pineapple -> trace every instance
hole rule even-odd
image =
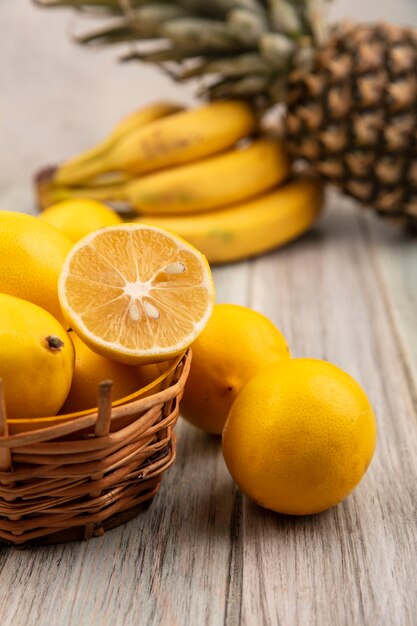
[[[277,104],[285,105],[283,124],[288,147],[293,159],[303,159],[324,179],[367,206],[372,206],[380,215],[400,219],[410,226],[417,227],[417,31],[388,24],[367,25],[343,24],[328,28],[324,18],[325,0],[156,0],[37,0],[42,6],[71,6],[93,12],[99,17],[109,19],[108,25],[81,38],[80,42],[87,45],[102,45],[135,41],[135,48],[124,57],[158,64],[179,81],[200,77],[202,94],[210,99],[233,98],[249,99],[265,110]]]

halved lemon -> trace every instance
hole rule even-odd
[[[65,261],[58,283],[58,293],[62,309],[70,324],[90,347],[98,353],[123,363],[135,364],[162,361],[181,353],[191,344],[204,328],[211,314],[214,301],[214,287],[209,265],[205,257],[187,242],[163,229],[136,224],[122,224],[101,229],[84,237],[72,248]]]

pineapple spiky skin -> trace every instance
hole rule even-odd
[[[322,177],[362,203],[374,208],[383,216],[405,219],[410,225],[417,225],[417,31],[384,24],[373,26],[362,26],[347,24],[338,28],[322,50],[317,53],[313,70],[307,73],[295,70],[290,76],[288,86],[288,110],[285,121],[287,144],[292,156],[306,160]]]

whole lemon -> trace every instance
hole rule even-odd
[[[181,404],[181,412],[184,418],[196,426],[212,434],[221,434],[229,410],[235,398],[246,382],[265,366],[289,358],[289,349],[283,336],[270,320],[261,314],[246,307],[229,304],[217,304],[214,308],[211,318],[202,333],[192,345],[192,364]]]
[[[59,320],[63,320],[57,292],[58,278],[64,261],[73,244],[66,236],[51,226],[32,216],[16,212],[0,211],[0,291],[32,302],[48,311]]]
[[[103,203],[94,200],[86,199],[70,199],[50,206],[39,215],[40,219],[48,223],[58,229],[74,242],[76,242],[84,236],[94,231],[104,227],[122,223],[122,218],[114,211]]]
[[[361,480],[371,461],[376,443],[376,420],[368,398],[358,383],[346,373],[330,363],[312,359],[293,359],[259,373],[246,385],[233,404],[224,429],[222,442],[225,461],[232,476],[243,492],[262,506],[278,512],[297,515],[314,514],[325,510],[343,500]]]
[[[3,381],[6,411],[7,417],[11,419],[51,416],[57,413],[65,400],[71,385],[74,365],[74,349],[67,333],[60,323],[48,312],[34,304],[7,294],[0,293],[0,377]]]
[[[68,396],[60,412],[65,413],[71,413],[97,407],[98,403],[98,391],[99,383],[105,380],[112,380],[112,401],[118,400],[135,392],[159,376],[158,368],[156,366],[150,371],[151,365],[144,369],[115,362],[96,353],[87,346],[78,336],[75,332],[69,332],[75,349],[75,364],[73,380]]]

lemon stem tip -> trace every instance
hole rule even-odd
[[[52,351],[60,351],[63,346],[64,346],[64,342],[58,337],[54,335],[50,335],[46,337],[46,339],[47,347]]]

